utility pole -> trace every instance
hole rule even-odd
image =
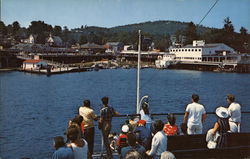
[[[2,0],[0,0],[0,21],[2,21]]]

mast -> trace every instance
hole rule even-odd
[[[138,114],[140,110],[140,62],[141,58],[140,60],[141,56],[140,58],[141,54],[141,30],[137,31],[139,32],[139,37],[138,52],[138,58],[137,73],[137,106],[136,113]]]

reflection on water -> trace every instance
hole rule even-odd
[[[51,154],[53,153],[52,140],[54,136],[63,134],[67,125],[67,121],[73,117],[84,99],[90,99],[94,109],[98,115],[101,104],[100,99],[104,96],[110,96],[110,104],[122,114],[135,113],[136,95],[136,69],[117,69],[115,70],[101,70],[97,72],[88,72],[53,75],[49,77],[42,75],[36,75],[18,72],[0,73],[0,153],[0,157],[13,159],[17,158],[28,157],[35,159],[51,158]],[[200,102],[205,105],[207,111],[213,111],[218,105],[227,106],[225,98],[228,93],[235,94],[237,99],[241,104],[244,111],[250,111],[250,87],[250,74],[220,73],[180,70],[165,70],[143,69],[141,73],[141,95],[150,95],[150,108],[152,113],[173,112],[184,112],[186,106],[190,101],[191,94],[196,93],[200,95]],[[244,129],[248,131],[250,126],[246,125]],[[182,120],[182,117],[177,117],[177,120]],[[97,130],[97,137],[99,131]]]

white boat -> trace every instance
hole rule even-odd
[[[155,62],[156,69],[157,68],[168,68],[168,67],[176,62],[175,58],[175,54],[166,53],[166,55],[165,53],[162,57],[160,54]]]

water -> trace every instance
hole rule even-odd
[[[53,75],[49,77],[42,75],[36,75],[19,72],[0,72],[0,156],[3,159],[19,159],[23,157],[29,157],[33,159],[42,159],[51,158],[53,151],[53,137],[59,135],[63,135],[67,126],[68,120],[74,117],[79,107],[84,99],[90,99],[93,109],[99,114],[101,103],[100,99],[104,96],[110,96],[110,103],[116,110],[122,114],[135,113],[136,95],[136,69],[117,69],[115,70],[101,70],[97,72],[88,72]],[[150,105],[152,113],[175,112],[184,112],[186,106],[191,100],[191,94],[196,93],[200,95],[200,103],[204,104],[208,112],[213,111],[218,105],[226,106],[226,95],[229,93],[235,94],[237,100],[242,106],[242,111],[250,111],[250,74],[224,73],[220,73],[180,70],[165,70],[143,69],[141,73],[141,95],[150,95]],[[250,124],[242,125],[244,131],[250,131]],[[96,144],[99,141],[98,136],[99,132],[97,129]],[[176,117],[180,122],[183,117]],[[210,123],[209,127],[213,126]]]

